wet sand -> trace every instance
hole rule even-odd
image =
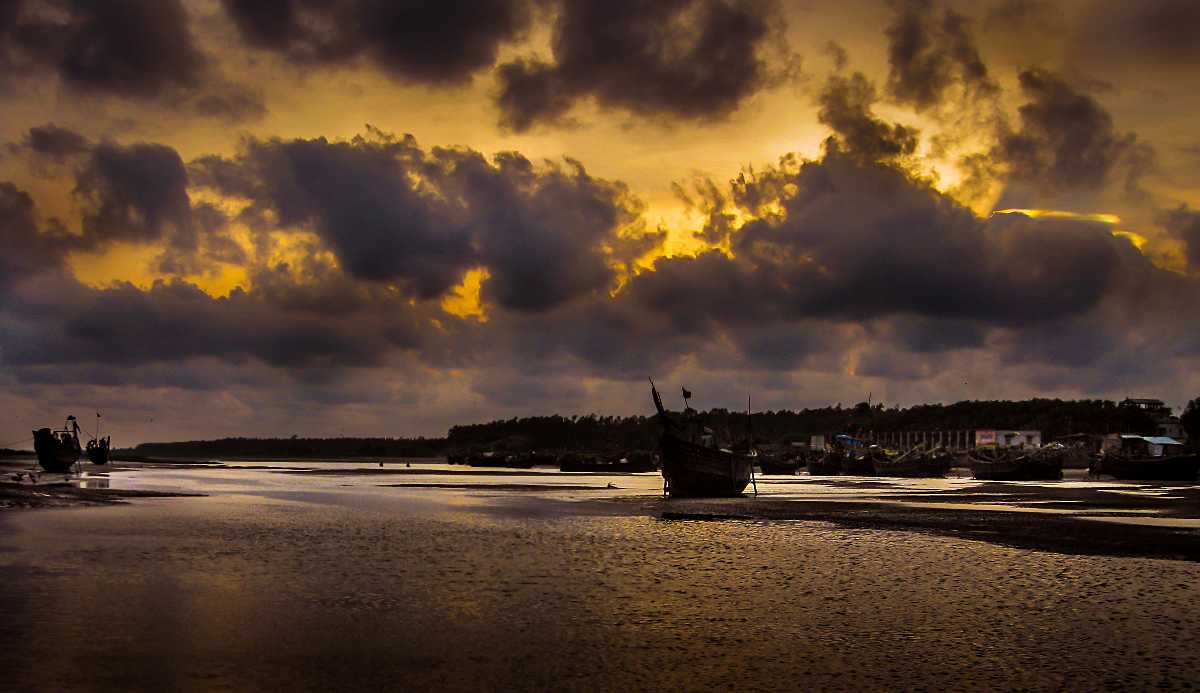
[[[1118,538],[1152,528],[1137,541],[1196,540],[1195,529],[1100,521],[1195,518],[1195,487],[1074,481],[1047,485],[767,477],[756,500],[663,502],[654,475],[601,476],[534,472],[405,475],[288,464],[325,470],[319,475],[243,469],[116,469],[107,478],[116,490],[202,492],[206,497],[141,499],[116,507],[0,513],[0,666],[11,690],[116,689],[200,690],[359,689],[519,690],[1072,689],[1186,688],[1196,683],[1200,626],[1200,562],[1147,557],[1087,533],[1076,552],[1064,545],[1021,546],[1021,536],[1060,535],[1070,526],[1094,527]]]

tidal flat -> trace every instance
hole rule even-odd
[[[794,477],[761,477],[758,497],[717,501],[664,501],[659,475],[562,474],[548,470],[475,470],[424,461],[387,461],[384,467],[356,462],[252,461],[206,465],[120,464],[110,471],[90,471],[81,485],[120,498],[121,505],[0,511],[0,661],[8,690],[266,690],[299,689],[542,690],[1184,689],[1199,684],[1200,586],[1200,489],[1197,485],[1090,481],[988,483],[962,478],[919,480]],[[190,497],[141,497],[170,493],[204,494]]]

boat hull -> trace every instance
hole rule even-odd
[[[944,457],[908,459],[893,461],[875,460],[875,476],[888,477],[911,478],[932,478],[945,477],[949,472],[952,465],[949,456]]]
[[[1188,454],[1169,457],[1145,458],[1136,458],[1117,456],[1106,456],[1095,459],[1089,471],[1094,475],[1109,475],[1123,480],[1170,481],[1195,481],[1200,467],[1200,454]]]
[[[840,453],[832,452],[827,452],[817,456],[815,456],[807,462],[807,469],[810,476],[834,476],[840,474],[842,462],[842,457]]]
[[[735,497],[741,495],[752,479],[754,458],[702,446],[679,439],[667,432],[661,439],[662,473],[667,483],[668,494],[672,497]]]
[[[850,476],[872,476],[875,472],[875,465],[872,459],[866,456],[861,456],[847,455],[841,462],[840,474]]]
[[[98,441],[89,441],[85,451],[85,455],[91,463],[98,466],[102,466],[107,464],[109,460],[109,452],[110,452],[108,439],[102,439]]]
[[[1054,456],[1039,458],[1027,455],[1010,458],[1000,458],[993,460],[983,459],[973,455],[968,455],[968,462],[976,480],[1028,481],[1061,480],[1063,476],[1062,467],[1062,460],[1060,456]]]
[[[40,466],[47,472],[54,473],[69,472],[79,459],[81,452],[77,443],[73,445],[60,441],[48,427],[33,432],[35,452]]]

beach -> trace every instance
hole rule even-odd
[[[758,497],[716,501],[664,501],[656,474],[604,475],[457,469],[426,461],[374,463],[227,462],[221,465],[123,465],[90,478],[108,493],[190,493],[202,496],[117,498],[118,506],[0,511],[0,661],[11,689],[188,690],[372,689],[505,690],[1073,689],[1187,688],[1195,684],[1200,613],[1197,486],[1087,481],[997,484],[963,479],[927,480],[760,478]]]

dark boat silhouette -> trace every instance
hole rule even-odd
[[[921,478],[932,478],[945,477],[951,469],[953,460],[952,455],[943,448],[928,451],[915,449],[894,458],[886,455],[878,455],[873,458],[874,468],[874,475],[882,477]]]
[[[1107,452],[1098,456],[1090,465],[1089,472],[1092,476],[1108,475],[1121,480],[1165,481],[1195,481],[1200,470],[1200,454],[1193,453],[1168,456],[1142,456],[1130,455],[1113,452]]]
[[[77,463],[82,452],[78,438],[79,428],[74,416],[68,416],[64,427],[60,429],[42,428],[33,431],[34,445],[39,465],[47,472],[56,473],[69,472]]]
[[[712,433],[706,430],[695,418],[695,411],[686,406],[683,421],[678,423],[665,411],[658,392],[651,381],[653,399],[663,431],[660,441],[662,473],[666,483],[666,493],[671,497],[732,497],[741,495],[753,479],[754,455],[737,453],[719,448]],[[685,397],[691,395],[685,391]]]
[[[1013,449],[975,448],[967,453],[968,463],[975,479],[986,480],[1024,481],[1059,480],[1063,478],[1063,455]]]
[[[649,472],[658,471],[658,466],[653,454],[649,451],[638,450],[630,452],[616,458],[607,458],[602,455],[572,452],[566,453],[557,458],[561,472],[623,473]]]
[[[110,437],[89,440],[85,449],[85,453],[90,462],[96,465],[105,465],[109,462],[110,444]]]
[[[101,414],[96,412],[96,431],[94,436],[88,442],[85,449],[85,455],[93,464],[102,466],[108,464],[109,458],[111,436],[100,438],[100,428]]]
[[[839,450],[826,450],[826,451],[814,453],[807,461],[807,470],[810,476],[835,476],[840,473],[844,452]]]
[[[798,452],[790,454],[775,452],[765,454],[759,450],[757,462],[763,474],[782,475],[796,475],[805,465],[804,456]]]

